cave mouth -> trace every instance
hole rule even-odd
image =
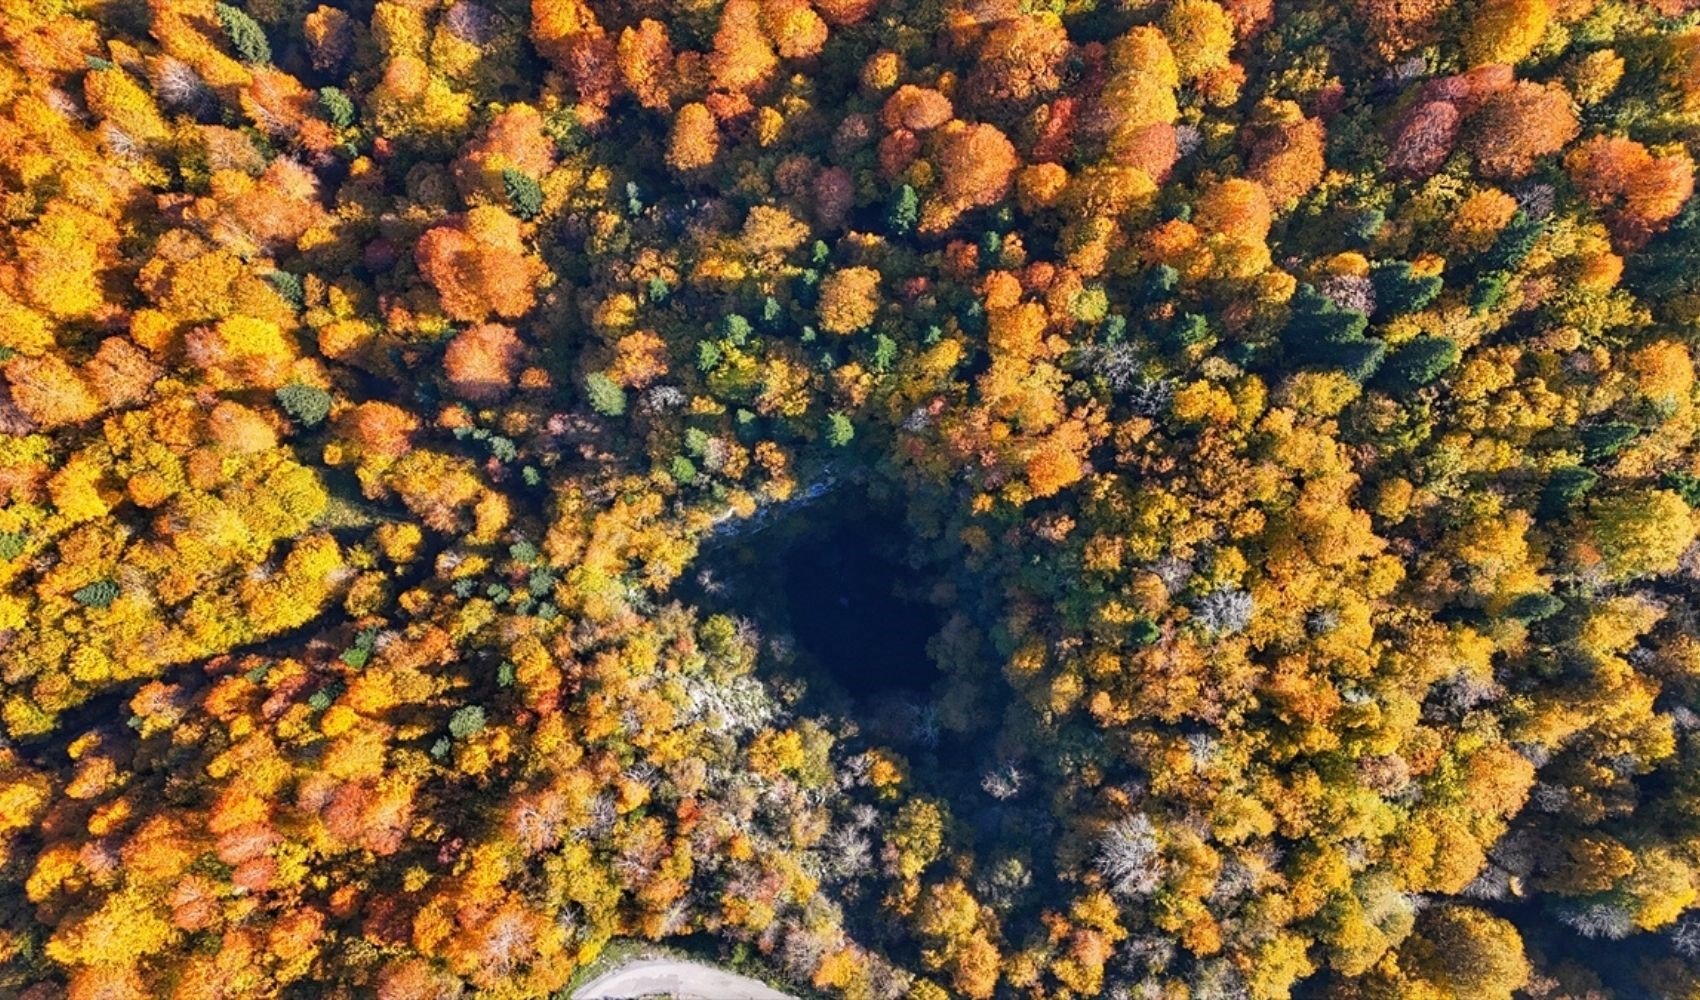
[[[825,525],[824,529],[803,534],[783,555],[780,578],[791,631],[799,653],[811,658],[844,692],[858,699],[893,693],[925,693],[940,674],[927,649],[928,640],[942,627],[938,610],[915,594],[921,579],[906,563],[901,548],[905,535],[900,517],[875,510]]]
[[[942,629],[943,615],[925,596],[935,581],[931,574],[913,569],[908,549],[913,541],[898,503],[873,499],[860,484],[748,523],[702,551],[679,593],[682,598],[706,612],[721,612],[749,619],[768,640],[769,654],[761,659],[771,678],[799,680],[816,708],[861,713],[878,701],[895,698],[906,703],[925,702],[941,672],[927,650],[929,640]]]

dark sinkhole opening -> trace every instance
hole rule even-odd
[[[729,522],[723,536],[706,543],[680,589],[680,596],[705,614],[722,613],[749,620],[765,638],[761,668],[775,681],[800,681],[815,708],[863,715],[873,703],[896,699],[915,704],[928,701],[940,672],[928,651],[929,640],[942,629],[943,615],[927,598],[932,576],[913,567],[907,551],[910,540],[900,508],[871,500],[861,489],[843,488],[815,501],[795,505],[749,522]]]
[[[875,512],[833,524],[829,530],[805,535],[785,553],[780,580],[792,635],[799,655],[810,659],[850,696],[864,698],[892,692],[927,692],[938,677],[937,667],[927,652],[928,640],[940,630],[938,610],[911,592],[919,583],[902,558],[901,519]]]

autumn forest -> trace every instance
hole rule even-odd
[[[1700,1000],[1700,211],[1700,2],[1671,0],[0,0],[0,998],[95,1000],[560,998],[614,946],[669,941],[808,997],[862,1000]]]

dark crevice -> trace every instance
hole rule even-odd
[[[705,551],[678,588],[678,596],[707,615],[719,612],[749,618],[779,655],[763,655],[763,668],[773,680],[803,682],[809,709],[862,717],[892,697],[924,702],[940,673],[926,646],[944,624],[938,610],[924,599],[930,576],[911,567],[905,556],[907,536],[900,510],[874,502],[861,490],[850,487],[819,502],[788,511],[758,532],[724,541]]]
[[[810,657],[853,697],[863,698],[892,691],[926,692],[939,674],[925,647],[940,626],[936,609],[910,595],[914,574],[902,563],[894,537],[901,536],[900,519],[875,513],[834,525],[828,531],[804,537],[783,559],[784,598],[798,651]]]

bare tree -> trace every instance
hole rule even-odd
[[[496,32],[496,21],[490,11],[479,4],[461,0],[450,7],[444,19],[444,26],[458,38],[476,45],[485,45]]]
[[[1340,308],[1368,315],[1374,312],[1376,307],[1376,295],[1373,283],[1367,276],[1343,274],[1329,276],[1321,282],[1318,291]]]
[[[1026,780],[1024,772],[1013,763],[1006,762],[982,775],[981,787],[988,795],[1000,801],[1006,801],[1019,795],[1023,788]]]
[[[1674,926],[1669,935],[1673,949],[1685,958],[1700,958],[1700,918],[1691,916],[1683,919]]]
[[[153,81],[156,95],[162,104],[171,110],[187,113],[196,118],[203,118],[216,113],[219,100],[194,69],[181,60],[163,55],[153,66]]]
[[[821,855],[823,874],[830,880],[850,880],[863,877],[873,870],[874,859],[870,840],[855,829],[840,827],[823,839]]]
[[[1101,839],[1095,867],[1108,880],[1111,890],[1120,895],[1132,897],[1146,896],[1155,892],[1162,880],[1165,868],[1155,827],[1146,815],[1139,813],[1122,818],[1109,826]]]
[[[1200,598],[1195,610],[1196,619],[1204,630],[1214,636],[1232,635],[1248,627],[1255,610],[1255,603],[1250,593],[1237,587],[1221,587]]]
[[[938,745],[941,735],[941,724],[936,707],[931,702],[910,705],[910,736],[918,744],[927,748],[933,748]]]
[[[1619,940],[1629,936],[1635,929],[1632,916],[1628,909],[1621,905],[1604,901],[1596,901],[1569,908],[1559,914],[1559,919],[1584,937]]]

